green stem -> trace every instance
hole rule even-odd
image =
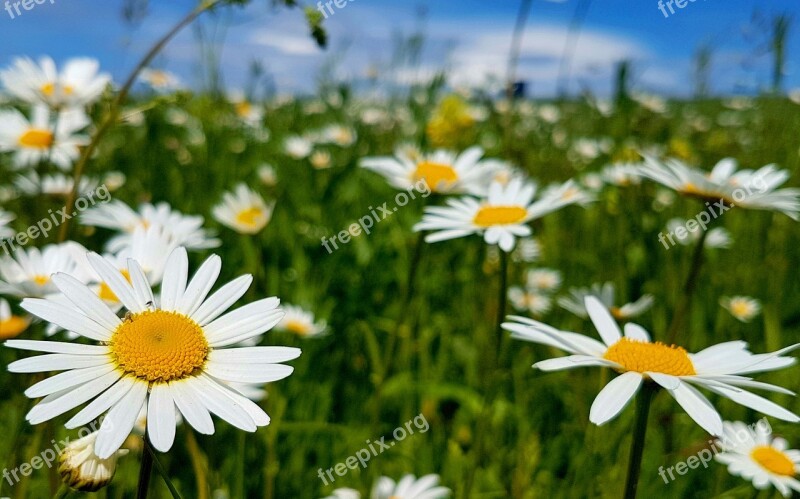
[[[679,339],[681,330],[685,328],[689,314],[691,313],[691,308],[698,279],[704,259],[704,253],[705,243],[708,233],[708,229],[702,231],[700,238],[695,246],[691,264],[685,281],[681,298],[676,309],[667,335],[668,343],[673,343]]]
[[[71,493],[71,489],[66,484],[62,484],[58,491],[53,495],[53,499],[64,499]]]
[[[133,70],[112,103],[105,119],[93,136],[74,168],[74,185],[67,199],[65,213],[73,213],[80,181],[86,165],[98,146],[102,138],[113,126],[116,122],[122,105],[142,70],[147,66],[175,35],[192,22],[202,13],[212,8],[223,0],[207,0],[202,2],[184,18],[179,22],[150,49]],[[62,242],[66,240],[69,233],[70,219],[68,219],[61,225],[58,242]]]
[[[159,460],[151,444],[148,439],[145,439],[145,449],[147,454],[149,454],[153,464],[164,481],[174,499],[182,499],[176,488],[168,477],[166,470]]]
[[[635,499],[640,475],[650,408],[653,397],[656,392],[656,388],[649,381],[645,381],[637,397],[636,404],[636,417],[633,435],[632,437],[627,478],[624,497],[626,499]]]
[[[246,497],[245,492],[244,476],[245,474],[245,452],[246,448],[245,441],[245,433],[241,431],[237,432],[236,448],[235,471],[233,497]]]
[[[147,434],[145,433],[143,440],[143,448],[137,488],[137,499],[147,499],[149,488],[153,465],[153,455],[149,449],[149,443]]]

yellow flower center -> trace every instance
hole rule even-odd
[[[474,218],[473,223],[481,227],[490,227],[500,225],[510,225],[517,224],[524,221],[527,216],[527,210],[519,206],[484,206],[479,209]]]
[[[52,146],[54,139],[53,133],[47,130],[31,128],[24,132],[19,138],[18,142],[21,147],[31,148],[46,149]]]
[[[105,282],[101,282],[99,292],[98,290],[98,295],[102,300],[115,303],[119,302],[119,298],[116,295]],[[131,278],[128,270],[120,270],[121,273],[130,284],[131,282]]]
[[[129,315],[113,334],[110,343],[111,353],[120,369],[126,374],[150,382],[166,383],[173,380],[186,378],[198,372],[206,362],[210,349],[202,328],[190,318],[179,313],[156,310]]]
[[[696,374],[694,366],[685,349],[677,346],[670,346],[660,343],[651,343],[623,338],[607,349],[604,358],[622,366],[624,370],[642,373],[653,372],[676,376],[690,376]]]
[[[751,458],[763,468],[774,474],[784,476],[793,476],[796,474],[794,462],[784,453],[770,446],[757,446],[751,452]]]
[[[736,301],[731,303],[730,307],[733,314],[738,317],[744,317],[749,316],[751,312],[751,308],[749,304],[743,301]]]
[[[33,277],[33,282],[39,286],[43,286],[47,285],[50,281],[50,277],[45,275],[38,275]]]
[[[244,102],[239,102],[234,105],[235,110],[238,116],[245,117],[249,116],[252,110],[252,106],[248,101],[242,101]]]
[[[56,85],[53,83],[47,83],[41,87],[41,91],[46,97],[51,97],[55,94],[56,90]],[[71,85],[66,85],[61,88],[62,92],[66,95],[71,95],[74,93],[74,89]]]
[[[14,316],[12,316],[4,321],[0,321],[0,339],[9,339],[17,336],[27,329],[29,323],[25,318]]]
[[[288,320],[285,326],[288,331],[301,335],[307,335],[311,330],[310,326],[306,323],[301,321],[295,320]]]
[[[414,175],[414,180],[424,180],[432,190],[436,191],[445,188],[458,181],[458,175],[452,166],[445,164],[423,161],[417,165]]]
[[[257,207],[253,206],[238,213],[236,217],[236,221],[241,224],[247,226],[254,227],[258,225],[259,218],[263,217],[263,211]]]

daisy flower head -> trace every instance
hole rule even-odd
[[[10,94],[19,99],[32,104],[44,104],[54,109],[80,107],[91,104],[98,99],[111,81],[110,75],[99,72],[99,64],[97,60],[89,58],[74,58],[67,61],[59,74],[55,62],[49,57],[42,57],[38,64],[29,58],[15,58],[10,67],[0,71],[0,81]]]
[[[270,187],[274,187],[277,183],[278,180],[277,173],[274,167],[268,164],[263,164],[257,171],[259,179],[264,186]]]
[[[729,207],[736,206],[749,209],[782,212],[796,221],[800,219],[800,189],[792,188],[777,189],[790,177],[788,170],[779,170],[775,165],[768,165],[756,170],[738,170],[738,162],[729,158],[720,160],[709,173],[692,167],[677,159],[669,159],[661,161],[651,156],[645,156],[645,162],[637,171],[638,175],[656,182],[685,196],[694,197],[709,203],[720,202]]]
[[[33,107],[30,121],[19,111],[15,109],[0,111],[0,151],[14,153],[13,164],[18,169],[37,165],[43,161],[49,161],[63,170],[68,170],[79,156],[79,147],[88,143],[88,137],[77,133],[91,123],[82,110],[74,109],[60,112],[56,123],[54,123],[49,109],[41,104]]]
[[[16,218],[16,216],[9,212],[4,211],[0,208],[0,240],[13,237],[15,235],[15,231],[8,224]]]
[[[269,222],[273,213],[274,204],[267,205],[260,195],[247,187],[244,183],[240,183],[233,192],[226,192],[221,203],[215,206],[212,211],[213,217],[219,222],[229,228],[241,234],[255,234],[261,231]]]
[[[594,296],[587,296],[585,302],[585,307],[603,342],[577,333],[562,331],[537,321],[521,317],[510,317],[511,321],[503,324],[504,329],[511,332],[513,338],[558,348],[568,352],[569,356],[537,362],[534,367],[544,371],[552,371],[592,366],[608,367],[621,374],[603,388],[591,406],[589,418],[592,423],[601,425],[616,417],[629,403],[644,383],[654,383],[666,390],[698,425],[712,435],[721,436],[723,428],[721,417],[708,400],[694,386],[699,386],[741,405],[785,421],[800,422],[800,417],[784,408],[744,388],[754,388],[789,394],[793,393],[775,385],[754,381],[748,375],[785,368],[795,363],[795,358],[780,356],[799,347],[799,344],[769,354],[754,354],[748,351],[746,342],[734,341],[715,345],[693,354],[678,346],[652,342],[649,333],[636,323],[625,324],[624,335],[604,304]]]
[[[615,306],[615,288],[613,283],[608,282],[603,284],[595,283],[589,288],[573,288],[569,290],[569,296],[561,297],[557,300],[558,305],[572,313],[584,319],[588,318],[588,313],[585,306],[585,298],[588,296],[595,296],[611,313],[618,320],[627,320],[640,315],[651,308],[654,302],[653,296],[649,294],[644,295],[636,301],[619,306]]]
[[[524,288],[515,286],[508,289],[508,297],[513,307],[517,310],[527,312],[535,316],[540,316],[550,311],[552,306],[552,299],[547,295],[536,289]]]
[[[485,242],[492,245],[497,244],[506,253],[514,249],[517,237],[529,237],[532,232],[528,222],[584,199],[582,195],[573,192],[576,188],[572,181],[551,190],[534,203],[536,189],[535,184],[516,179],[505,185],[495,182],[490,185],[487,197],[479,200],[473,197],[466,197],[459,199],[448,199],[444,207],[427,207],[421,222],[414,226],[414,231],[435,231],[424,239],[430,243],[477,234],[483,235]]]
[[[792,490],[800,494],[800,481],[796,478],[800,470],[800,450],[789,449],[788,442],[783,438],[771,436],[771,431],[758,424],[752,427],[740,422],[727,422],[723,423],[723,437],[718,444],[723,450],[714,457],[718,462],[727,465],[729,473],[751,481],[756,489],[763,490],[772,485],[785,497],[792,497]]]
[[[60,174],[44,175],[40,176],[35,170],[31,170],[25,174],[22,174],[16,177],[14,181],[15,186],[23,193],[30,196],[34,196],[42,194],[52,196],[58,196],[65,197],[70,195],[74,186],[74,177],[71,175]],[[99,186],[99,181],[92,177],[86,176],[82,176],[79,182],[78,193],[84,193],[96,190]]]
[[[513,254],[514,261],[529,263],[533,263],[539,260],[542,254],[541,242],[534,238],[524,238],[518,241],[517,247]]]
[[[354,144],[357,139],[357,133],[353,128],[343,125],[338,125],[334,124],[328,126],[319,132],[318,138],[318,142],[323,143],[330,143],[335,144],[341,147],[348,147]]]
[[[18,248],[13,252],[13,256],[0,256],[0,293],[21,298],[28,297],[41,297],[58,291],[50,278],[56,272],[73,273],[79,272],[78,263],[78,256],[87,250],[73,241],[59,244],[49,245],[41,249],[35,248]]]
[[[292,158],[298,160],[308,157],[312,152],[313,148],[313,144],[306,138],[298,136],[291,136],[286,139],[284,143],[284,149],[286,154]]]
[[[289,332],[305,338],[317,337],[326,334],[327,324],[325,320],[316,321],[313,313],[297,306],[287,305],[284,307],[285,315],[275,329]]]
[[[735,296],[733,297],[722,297],[719,304],[730,313],[735,318],[741,322],[748,323],[761,312],[761,304],[759,300],[745,296]]]
[[[235,92],[230,98],[236,116],[246,124],[253,127],[260,125],[264,115],[264,109],[259,105],[252,102],[241,92]]]
[[[30,321],[28,318],[17,316],[13,314],[9,304],[5,299],[0,298],[0,340],[10,339],[18,336],[28,328]]]
[[[620,187],[624,187],[638,185],[641,183],[641,177],[637,175],[637,169],[638,165],[626,163],[619,163],[610,165],[604,168],[602,172],[602,178],[605,183]]]
[[[122,232],[110,240],[107,249],[114,254],[132,245],[132,237],[138,227],[148,228],[152,226],[158,226],[169,233],[175,246],[182,246],[190,250],[199,250],[213,248],[218,246],[222,243],[210,232],[203,228],[204,218],[200,216],[188,216],[174,210],[165,202],[154,205],[149,203],[142,204],[137,212],[121,201],[115,200],[86,210],[81,216],[81,223],[85,225],[105,228]]]
[[[424,180],[433,192],[445,194],[463,194],[484,195],[496,169],[496,164],[480,161],[485,151],[477,146],[468,149],[459,154],[443,150],[425,155],[407,155],[406,151],[398,149],[393,157],[373,157],[363,159],[360,166],[384,176],[391,186],[399,190],[405,190],[417,184],[420,180]]]
[[[95,492],[109,484],[115,475],[118,458],[127,455],[129,451],[122,448],[103,460],[94,453],[94,448],[99,432],[96,431],[74,441],[69,442],[59,455],[59,466],[58,470],[64,482],[72,489],[84,492]]]
[[[139,79],[151,87],[154,91],[165,93],[181,90],[182,86],[180,79],[174,74],[168,71],[149,68],[144,68],[139,75]]]
[[[390,478],[383,476],[375,483],[371,493],[371,499],[442,499],[450,496],[451,492],[449,488],[439,485],[439,475],[431,474],[418,478],[411,474],[407,474],[397,482]]]
[[[561,286],[562,280],[561,274],[559,271],[551,269],[532,269],[527,272],[526,279],[526,286],[530,288],[547,292],[554,292]]]
[[[134,260],[128,260],[129,282],[111,262],[92,252],[87,259],[128,311],[121,320],[92,290],[67,274],[59,273],[52,278],[60,292],[72,302],[70,308],[49,299],[25,299],[21,306],[32,314],[97,343],[93,345],[44,341],[7,340],[6,347],[48,353],[14,362],[8,366],[9,371],[19,373],[63,371],[32,386],[24,393],[31,398],[45,397],[25,416],[32,425],[47,421],[91,401],[64,425],[70,429],[89,423],[105,413],[94,447],[97,457],[106,459],[113,455],[131,433],[142,406],[147,408],[147,432],[154,447],[163,453],[172,448],[178,414],[200,434],[214,434],[212,413],[239,429],[250,432],[269,424],[270,419],[260,407],[228,386],[228,382],[262,385],[291,375],[292,367],[281,364],[299,357],[300,349],[281,347],[234,347],[239,343],[264,334],[278,323],[283,315],[277,298],[262,299],[226,313],[230,306],[243,296],[252,283],[252,276],[244,275],[225,285],[209,296],[221,270],[221,260],[216,254],[207,259],[192,278],[188,279],[188,258],[185,248],[178,248],[170,254],[159,298],[155,296],[140,265]]]

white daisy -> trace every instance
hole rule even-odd
[[[315,322],[315,318],[313,313],[297,306],[285,305],[284,307],[285,315],[281,321],[276,327],[276,329],[293,333],[301,337],[308,338],[320,336],[326,334],[327,323],[324,321]]]
[[[371,499],[439,499],[448,497],[451,493],[451,489],[439,485],[440,476],[433,474],[426,475],[417,479],[413,474],[406,474],[397,484],[393,479],[384,476],[379,479],[374,486],[371,493]]]
[[[42,161],[48,160],[63,170],[68,170],[80,154],[79,147],[88,143],[88,136],[75,134],[91,123],[82,110],[74,109],[60,112],[54,129],[50,111],[46,106],[36,105],[32,111],[32,117],[30,121],[19,111],[15,109],[0,111],[0,151],[14,152],[14,166],[20,168],[38,165]]]
[[[558,305],[565,309],[582,318],[587,318],[588,314],[585,307],[585,298],[588,296],[596,296],[606,307],[617,320],[626,320],[637,316],[648,310],[654,304],[654,297],[649,294],[644,295],[636,301],[619,306],[615,306],[615,288],[613,283],[608,282],[604,284],[595,283],[589,288],[573,288],[569,290],[570,296],[566,297],[560,297],[557,301]]]
[[[296,136],[291,136],[286,139],[284,143],[284,149],[287,155],[296,160],[303,159],[309,156],[313,149],[313,144],[307,138]]]
[[[68,60],[59,74],[53,59],[44,56],[37,64],[29,58],[15,58],[10,68],[0,71],[0,81],[13,96],[30,103],[42,103],[54,108],[68,108],[86,106],[99,98],[112,79],[105,73],[98,73],[99,65],[98,60],[87,58],[77,58]]]
[[[53,196],[67,196],[71,194],[74,184],[74,179],[73,175],[56,174],[40,176],[36,171],[31,170],[25,174],[17,176],[14,181],[15,186],[22,192],[29,196],[34,196],[42,194]],[[86,193],[96,190],[99,186],[99,181],[89,176],[82,176],[79,183],[78,193]]]
[[[524,238],[520,240],[513,254],[514,260],[527,263],[534,263],[540,259],[542,252],[541,245],[537,239],[533,238]]]
[[[751,481],[756,489],[763,490],[772,485],[785,497],[792,497],[792,490],[800,494],[800,481],[796,478],[800,470],[800,450],[789,449],[788,442],[780,437],[772,438],[769,432],[758,426],[754,429],[740,422],[729,422],[725,421],[722,438],[718,444],[723,450],[714,457],[719,462],[727,465],[729,473]]]
[[[401,190],[405,190],[414,186],[421,180],[425,181],[433,192],[449,194],[462,194],[485,195],[495,171],[496,165],[480,161],[484,151],[479,147],[472,147],[457,155],[451,152],[439,150],[431,154],[418,157],[406,155],[403,150],[397,150],[394,157],[376,157],[366,158],[361,161],[361,166],[384,176],[392,187]]]
[[[78,244],[73,242],[45,246],[42,250],[35,248],[17,248],[13,255],[0,257],[0,293],[20,297],[41,297],[58,291],[51,280],[51,276],[56,272],[74,273],[78,271],[78,255],[87,250]]]
[[[17,316],[13,314],[9,304],[6,300],[0,298],[0,339],[10,339],[18,336],[27,329],[30,323],[29,319],[25,317]]]
[[[233,192],[226,192],[223,196],[223,201],[212,209],[213,217],[220,223],[233,230],[242,234],[254,234],[260,232],[270,221],[275,203],[267,205],[259,194],[247,187],[244,183],[240,183]]]
[[[357,134],[355,130],[350,127],[343,125],[329,125],[318,133],[317,140],[320,143],[332,143],[342,147],[347,147],[353,145],[357,139]]]
[[[142,204],[138,213],[121,201],[115,200],[98,206],[84,212],[81,217],[81,223],[84,225],[101,227],[119,231],[124,233],[113,238],[108,245],[109,252],[116,253],[131,245],[131,238],[137,227],[149,227],[157,225],[170,233],[176,246],[183,246],[191,250],[214,248],[220,245],[220,241],[213,237],[212,233],[202,228],[205,219],[201,216],[188,216],[174,210],[166,203],[161,203],[154,205],[148,203]]]
[[[540,316],[550,311],[552,304],[552,298],[535,289],[527,289],[515,286],[508,289],[508,297],[512,305],[516,310],[528,312],[535,316]]]
[[[626,163],[621,163],[619,164],[613,164],[604,168],[601,174],[603,181],[609,184],[622,187],[637,185],[641,184],[641,177],[637,173],[639,165]]]
[[[211,412],[237,428],[250,432],[269,424],[269,418],[260,407],[225,384],[230,381],[257,385],[285,378],[291,374],[292,367],[280,364],[299,357],[300,349],[280,347],[225,348],[269,331],[283,316],[277,298],[264,299],[224,314],[229,307],[244,295],[252,282],[252,276],[242,276],[208,296],[220,273],[221,259],[215,255],[206,260],[192,279],[188,280],[188,258],[184,248],[178,248],[170,255],[158,304],[139,264],[133,260],[128,261],[130,284],[109,261],[93,253],[87,258],[129,312],[121,320],[95,293],[69,275],[58,273],[52,278],[59,290],[72,301],[72,307],[66,307],[51,300],[25,299],[21,306],[32,314],[99,343],[95,345],[36,341],[8,340],[5,345],[12,348],[50,353],[17,361],[8,366],[11,372],[37,372],[66,371],[33,385],[24,393],[33,398],[45,397],[25,416],[31,424],[38,424],[63,414],[91,400],[85,407],[66,423],[67,429],[82,426],[106,413],[93,450],[103,460],[114,454],[130,434],[142,407],[147,405],[147,432],[154,447],[163,453],[170,449],[175,438],[176,415],[180,414],[194,429],[203,434],[214,434]]]
[[[697,385],[742,405],[776,418],[792,422],[800,422],[800,417],[772,402],[743,388],[755,388],[790,394],[794,393],[777,386],[755,381],[745,375],[785,368],[795,363],[795,358],[780,356],[797,348],[800,344],[769,354],[753,354],[747,350],[747,344],[739,340],[712,346],[698,353],[692,354],[680,347],[651,342],[649,333],[640,326],[632,323],[625,324],[625,337],[606,307],[596,297],[587,296],[585,306],[603,342],[576,333],[561,331],[542,323],[522,317],[511,317],[512,322],[503,323],[503,328],[511,332],[513,338],[555,347],[570,352],[570,356],[537,362],[533,367],[546,371],[570,369],[578,367],[599,366],[611,368],[621,374],[606,385],[592,404],[589,417],[592,423],[601,425],[617,416],[632,399],[644,382],[654,382],[668,391],[695,422],[710,434],[718,436],[723,433],[722,419],[712,405],[693,385]]]
[[[736,296],[732,297],[722,297],[719,304],[728,311],[733,317],[742,322],[747,323],[755,317],[761,312],[761,304],[759,300],[745,296]]]
[[[9,212],[4,211],[0,208],[0,240],[13,237],[15,235],[15,231],[8,224],[16,218],[16,216]]]
[[[258,168],[257,174],[260,180],[264,185],[268,187],[274,187],[277,183],[277,174],[275,169],[272,165],[265,164]]]
[[[556,270],[548,269],[532,269],[527,272],[526,279],[526,287],[547,292],[554,292],[561,286],[562,280],[561,273]]]
[[[118,458],[127,455],[129,451],[122,448],[103,460],[95,454],[94,449],[99,432],[93,432],[86,436],[68,443],[59,456],[59,466],[58,470],[64,482],[73,489],[84,492],[95,492],[109,484],[112,480],[116,471],[116,463]]]
[[[145,68],[140,72],[139,79],[158,92],[171,92],[182,89],[182,85],[180,79],[174,74],[168,71],[149,68]]]
[[[735,160],[729,158],[721,160],[709,173],[693,168],[676,159],[668,159],[662,162],[651,156],[645,156],[646,163],[638,169],[637,174],[674,190],[681,194],[698,198],[703,201],[711,203],[723,200],[726,205],[761,210],[780,211],[795,220],[800,219],[800,188],[776,189],[789,179],[789,172],[785,170],[778,170],[775,165],[768,165],[756,170],[737,170],[738,166]]]
[[[243,121],[247,125],[255,127],[261,125],[264,115],[264,110],[261,106],[250,101],[243,96],[234,96],[231,101],[233,105],[237,117]]]
[[[537,201],[533,202],[537,187],[532,183],[524,183],[517,178],[505,186],[498,183],[491,184],[487,198],[480,200],[470,197],[458,199],[448,199],[445,207],[426,207],[422,221],[414,226],[414,231],[435,231],[424,239],[430,243],[477,234],[482,234],[487,244],[498,244],[502,250],[508,252],[514,249],[516,238],[530,236],[532,232],[528,222],[564,207],[582,201],[584,197],[572,181],[550,191]]]

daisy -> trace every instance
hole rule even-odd
[[[180,79],[174,74],[164,70],[160,70],[149,68],[144,68],[139,75],[139,79],[144,82],[156,91],[164,93],[180,90],[182,87]]]
[[[413,474],[407,474],[397,483],[390,478],[384,476],[379,479],[374,486],[371,493],[371,499],[441,499],[449,496],[451,491],[448,487],[439,486],[439,476],[434,474],[426,475],[418,479]]]
[[[226,192],[223,196],[223,201],[212,209],[213,217],[219,222],[229,228],[241,234],[254,234],[260,232],[270,221],[275,203],[267,205],[261,196],[247,187],[244,183],[240,183],[233,192]]]
[[[112,480],[116,471],[116,465],[118,458],[127,455],[129,451],[122,448],[104,459],[99,458],[94,451],[99,432],[96,431],[74,441],[69,442],[59,455],[59,466],[58,470],[64,482],[72,489],[84,492],[95,492],[108,485]]]
[[[761,312],[761,304],[759,300],[745,296],[736,296],[732,297],[723,297],[720,301],[720,305],[729,312],[738,320],[745,323],[749,322]]]
[[[68,60],[59,74],[53,60],[48,57],[42,57],[38,64],[28,58],[15,58],[10,68],[0,71],[0,81],[13,96],[29,103],[41,103],[53,108],[68,108],[85,106],[97,100],[111,81],[110,75],[98,72],[99,66],[98,60],[87,58],[76,58]]]
[[[800,450],[788,450],[788,442],[782,438],[772,438],[768,432],[758,426],[754,429],[740,422],[727,422],[723,423],[723,438],[718,442],[723,451],[714,457],[719,462],[728,466],[729,473],[751,481],[756,489],[763,490],[772,485],[785,497],[792,497],[792,490],[800,494],[800,481],[796,478],[800,470]]]
[[[675,240],[680,244],[684,246],[688,246],[696,243],[702,238],[699,225],[695,231],[688,230],[685,220],[676,218],[667,221],[667,230],[669,234],[673,235]],[[724,228],[718,227],[709,230],[706,236],[705,243],[705,248],[724,249],[729,248],[732,243],[730,233]],[[679,234],[683,234],[685,236],[680,238]]]
[[[48,160],[63,170],[68,170],[80,154],[79,147],[88,143],[88,136],[75,134],[91,123],[82,110],[70,110],[60,112],[53,132],[53,122],[50,111],[47,107],[39,105],[33,108],[30,122],[20,111],[15,109],[0,111],[0,151],[14,152],[14,165],[17,169],[37,165],[41,162]]]
[[[504,186],[498,183],[491,184],[487,198],[480,200],[470,197],[458,199],[448,199],[445,207],[427,207],[421,222],[414,226],[414,231],[435,231],[424,239],[430,243],[476,234],[482,234],[487,244],[498,244],[502,250],[508,252],[514,249],[516,238],[530,236],[532,232],[528,222],[564,207],[582,201],[584,197],[572,181],[550,191],[537,201],[533,202],[536,189],[535,184],[516,179]]]
[[[271,421],[259,406],[227,386],[225,381],[259,385],[291,375],[292,367],[280,364],[299,357],[300,349],[280,347],[225,348],[266,332],[276,325],[283,316],[277,298],[267,298],[225,313],[248,290],[253,276],[242,276],[208,296],[220,273],[221,259],[215,255],[206,260],[192,279],[188,280],[188,258],[185,248],[178,248],[170,255],[158,303],[139,264],[133,260],[128,261],[130,284],[109,261],[94,253],[87,256],[93,267],[129,311],[122,320],[87,287],[68,275],[60,273],[52,276],[56,286],[73,304],[68,308],[51,300],[25,299],[21,306],[33,315],[99,343],[95,345],[69,343],[11,340],[4,344],[9,347],[52,354],[24,359],[8,365],[11,372],[35,372],[66,371],[31,386],[25,394],[33,398],[45,397],[25,416],[32,425],[47,421],[92,400],[66,424],[67,429],[82,426],[106,413],[93,449],[99,458],[106,459],[115,453],[130,434],[142,407],[147,406],[147,433],[155,449],[165,453],[171,448],[175,437],[176,415],[180,414],[194,429],[203,434],[214,434],[211,412],[237,428],[251,432]]]
[[[638,165],[625,163],[610,165],[603,169],[601,176],[604,182],[615,186],[624,187],[635,185],[639,185],[641,182],[641,177],[637,175],[637,171]]]
[[[284,149],[287,155],[296,160],[303,159],[307,157],[312,153],[313,145],[308,139],[297,136],[293,136],[286,139],[284,143]]]
[[[253,127],[260,125],[264,116],[264,110],[258,105],[253,103],[242,94],[236,92],[231,98],[231,102],[233,106],[236,116],[246,124]]]
[[[74,177],[70,175],[58,174],[40,176],[37,172],[31,171],[24,175],[19,175],[14,181],[14,183],[20,191],[29,196],[34,196],[42,194],[53,196],[69,196],[73,190],[74,184]],[[82,176],[80,180],[78,192],[85,193],[96,190],[99,186],[99,180],[88,176]]]
[[[519,241],[516,249],[513,254],[514,260],[527,263],[533,263],[539,260],[542,253],[541,244],[534,238],[524,238]]]
[[[800,188],[776,189],[788,180],[790,172],[777,169],[776,165],[768,165],[756,170],[737,170],[738,166],[735,160],[729,158],[721,160],[709,173],[689,166],[677,159],[669,159],[662,162],[651,156],[645,156],[646,163],[638,169],[637,174],[674,190],[683,195],[698,198],[702,201],[712,203],[720,201],[729,206],[738,206],[750,209],[776,211],[781,212],[795,220],[800,220]]]
[[[260,166],[257,172],[260,180],[265,186],[270,187],[274,187],[277,183],[277,174],[274,167],[270,165],[267,164]]]
[[[183,246],[190,250],[198,250],[212,248],[219,246],[221,241],[213,237],[212,233],[202,228],[205,219],[201,216],[188,216],[173,210],[166,202],[155,205],[148,203],[142,204],[137,212],[121,201],[115,200],[88,210],[82,214],[80,222],[84,225],[101,227],[119,231],[124,233],[113,238],[108,245],[108,250],[115,253],[132,244],[131,238],[134,232],[140,226],[146,228],[157,225],[171,234],[173,243],[177,246]]]
[[[532,269],[527,272],[526,281],[526,287],[547,292],[554,292],[560,287],[562,280],[561,273],[555,270],[549,269]]]
[[[347,147],[353,145],[357,139],[357,133],[350,127],[342,125],[330,125],[319,132],[318,142],[323,143],[332,143],[342,147]]]
[[[78,271],[78,256],[87,250],[77,243],[69,242],[62,244],[46,246],[42,249],[34,248],[27,249],[17,248],[13,258],[9,256],[0,257],[0,294],[4,294],[18,297],[41,297],[58,291],[50,278],[56,272],[73,273]]]
[[[416,157],[407,155],[401,150],[397,150],[394,157],[374,157],[362,159],[361,166],[384,176],[391,186],[400,190],[406,190],[421,180],[425,180],[433,192],[448,194],[462,194],[485,195],[488,186],[495,172],[495,166],[480,161],[484,151],[479,147],[472,147],[457,155],[451,152],[440,150],[428,155]]]
[[[22,317],[13,315],[9,303],[0,297],[0,339],[4,340],[17,337],[27,329],[30,323],[29,319]]]
[[[318,170],[326,169],[332,167],[332,161],[331,154],[327,151],[321,150],[313,152],[310,158],[310,162],[313,167]]]
[[[0,208],[0,240],[13,237],[15,234],[14,230],[8,224],[16,218],[14,214],[4,211]]]
[[[613,283],[608,282],[602,285],[598,283],[593,284],[590,288],[573,288],[569,290],[570,296],[566,297],[560,297],[557,301],[558,305],[578,316],[585,319],[588,315],[585,305],[585,298],[588,296],[595,296],[600,300],[617,320],[627,320],[642,314],[650,308],[654,302],[653,296],[649,294],[644,295],[636,301],[619,306],[615,306],[615,288]]]
[[[503,328],[511,332],[513,338],[559,348],[572,354],[566,357],[541,361],[533,366],[546,372],[588,366],[610,367],[621,374],[603,388],[591,406],[589,418],[592,423],[602,425],[617,416],[637,393],[643,382],[653,382],[664,388],[699,426],[712,435],[721,436],[723,428],[721,417],[706,398],[692,385],[697,385],[742,405],[776,418],[792,422],[800,422],[800,417],[770,401],[743,389],[756,388],[782,393],[793,393],[780,387],[756,381],[744,375],[781,369],[795,363],[795,358],[780,356],[797,348],[800,344],[769,354],[753,354],[747,350],[747,344],[739,340],[713,346],[693,355],[680,347],[651,342],[649,333],[640,326],[632,323],[625,324],[624,335],[604,304],[594,296],[587,296],[584,304],[603,342],[576,333],[561,331],[542,323],[522,317],[511,317],[512,322],[503,323]]]
[[[284,306],[285,315],[281,321],[276,327],[276,329],[293,333],[304,338],[308,338],[320,336],[326,334],[327,323],[324,321],[315,322],[314,314],[299,307],[290,305]]]
[[[537,290],[528,288],[515,287],[510,288],[508,292],[508,297],[512,305],[516,310],[528,312],[535,316],[540,316],[550,311],[552,304],[551,298]]]

